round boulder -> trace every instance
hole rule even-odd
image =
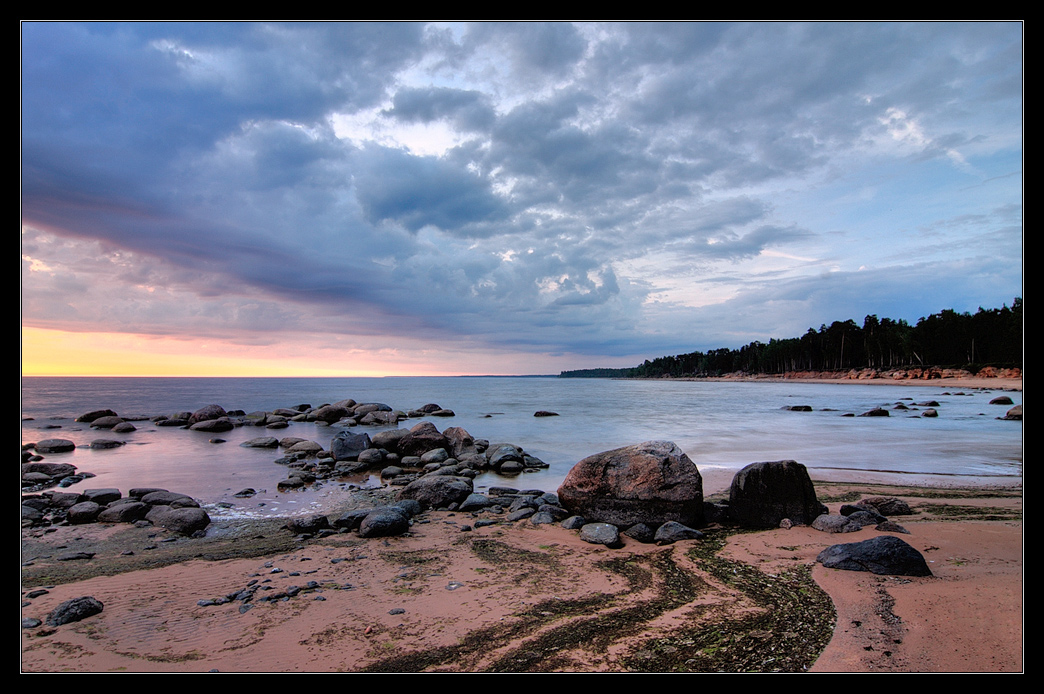
[[[639,444],[599,453],[581,460],[570,471],[558,492],[561,505],[573,514],[580,515],[590,522],[603,522],[627,528],[641,522],[655,528],[668,521],[675,521],[692,527],[703,524],[703,501],[702,478],[696,466],[676,444],[666,441],[650,441]]]

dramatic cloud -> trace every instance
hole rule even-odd
[[[470,371],[465,354],[497,354],[503,372],[553,371],[574,366],[635,363],[640,358],[799,334],[809,326],[873,313],[911,320],[934,311],[999,305],[1022,293],[1022,26],[1017,23],[857,23],[487,24],[23,23],[22,28],[22,312],[24,327],[205,338],[269,345],[275,358],[303,332],[357,345],[428,345],[465,362],[432,364],[432,371]]]

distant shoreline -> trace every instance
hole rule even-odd
[[[749,376],[747,377],[691,377],[632,379],[618,379],[622,380],[641,380],[734,382],[799,383],[915,386],[959,387],[981,389],[1003,390],[1023,392],[1023,378],[972,377],[962,378],[952,377],[929,379],[897,379],[883,378],[861,379],[809,377]]]

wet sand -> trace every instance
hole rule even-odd
[[[817,482],[817,493],[835,513],[842,502],[881,494],[907,499],[918,515],[895,518],[912,533],[900,536],[924,554],[935,576],[923,578],[886,577],[824,568],[813,559],[830,544],[868,539],[875,529],[834,536],[805,528],[734,534],[711,532],[707,539],[661,547],[630,542],[615,551],[580,541],[575,532],[525,521],[462,531],[475,520],[469,514],[430,512],[405,537],[365,540],[349,533],[300,543],[273,526],[214,528],[206,539],[166,541],[162,531],[111,526],[61,527],[50,533],[23,533],[23,603],[22,616],[42,619],[63,600],[91,594],[106,606],[102,613],[70,625],[22,629],[22,672],[138,672],[479,671],[510,672],[641,671],[796,671],[1009,672],[1023,670],[1022,489],[935,489],[841,482]],[[257,596],[277,594],[293,584],[304,589],[286,600],[201,606],[197,602],[242,590],[253,580],[262,587]],[[76,567],[53,560],[61,551],[93,547],[98,555]],[[722,491],[728,480],[706,480],[707,491]],[[43,584],[48,593],[26,600],[25,594]]]

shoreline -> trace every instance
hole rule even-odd
[[[688,382],[771,383],[858,385],[879,385],[937,387],[951,388],[958,387],[981,390],[1000,390],[1016,392],[1023,392],[1023,378],[975,377],[952,377],[925,379],[908,378],[904,379],[876,378],[858,379],[844,378],[806,377],[793,377],[758,375],[737,377],[687,377],[615,379],[619,380],[639,380],[643,381]]]
[[[884,493],[910,499],[919,515],[897,519],[912,532],[903,538],[925,554],[936,576],[911,579],[823,569],[813,558],[825,545],[866,539],[878,533],[869,528],[838,537],[804,527],[727,535],[719,552],[707,554],[711,541],[687,541],[664,547],[629,542],[617,551],[583,543],[572,532],[553,526],[503,523],[463,533],[470,514],[430,511],[405,537],[365,541],[350,533],[301,542],[270,524],[247,524],[234,534],[166,543],[158,529],[67,526],[33,539],[23,530],[23,553],[45,554],[45,546],[96,547],[98,568],[110,574],[51,584],[48,594],[26,600],[22,615],[40,617],[64,599],[92,594],[106,605],[102,614],[63,627],[22,630],[22,671],[406,671],[629,671],[810,669],[814,671],[1022,671],[1022,484],[1003,488],[900,486],[885,483],[816,480],[817,493],[834,513],[842,502]],[[808,644],[793,643],[794,629],[750,626],[749,614],[773,615],[756,597],[782,577],[798,582],[810,570],[810,579],[828,593],[836,613],[825,649],[810,656]],[[315,580],[319,588],[241,613],[236,606],[200,607],[196,602],[242,588],[253,579],[278,587]],[[73,574],[77,569],[41,558],[23,570],[23,592],[36,588],[48,565]],[[762,642],[792,654],[775,664],[751,659]],[[756,582],[730,585],[715,577],[723,565]],[[712,626],[729,637],[717,647],[698,647]],[[574,638],[590,627],[599,648]]]

